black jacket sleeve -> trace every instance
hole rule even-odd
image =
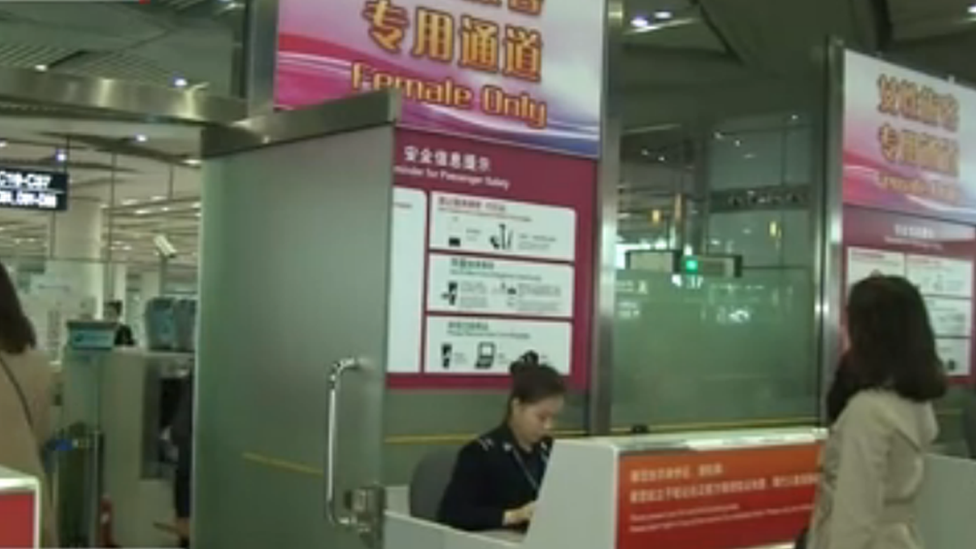
[[[826,402],[827,417],[829,425],[833,425],[839,418],[845,409],[848,403],[858,391],[857,382],[850,367],[844,360],[838,368],[828,391]]]
[[[482,531],[503,528],[505,509],[497,508],[484,504],[486,492],[490,485],[488,474],[490,467],[490,454],[476,442],[464,447],[459,454],[452,477],[446,490],[440,506],[439,516],[440,522],[457,529],[469,531]]]

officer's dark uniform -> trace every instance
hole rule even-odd
[[[517,444],[511,430],[505,425],[470,443],[460,451],[453,474],[440,506],[439,519],[442,523],[461,530],[480,531],[504,528],[504,515],[506,511],[515,510],[537,500],[552,446],[551,440],[547,439],[535,445],[530,451],[526,451]]]

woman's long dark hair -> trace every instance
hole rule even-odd
[[[13,283],[5,266],[0,262],[0,351],[13,355],[20,354],[31,348],[36,346],[36,337],[34,329],[24,312]]]
[[[848,322],[851,344],[848,358],[858,385],[862,389],[883,388],[892,390],[907,399],[918,402],[928,402],[943,397],[947,390],[947,380],[936,350],[934,335],[924,300],[916,287],[903,277],[875,276],[861,281],[853,287],[848,304]]]

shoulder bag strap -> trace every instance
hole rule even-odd
[[[0,354],[0,365],[4,371],[6,376],[13,387],[19,398],[23,413],[28,424],[33,431],[33,419],[28,402],[21,386],[4,358]]]

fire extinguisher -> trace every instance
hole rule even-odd
[[[100,531],[99,533],[100,537],[98,547],[107,548],[116,548],[120,547],[115,542],[113,532],[113,509],[112,504],[108,496],[103,496],[100,503],[100,513],[99,517]]]

